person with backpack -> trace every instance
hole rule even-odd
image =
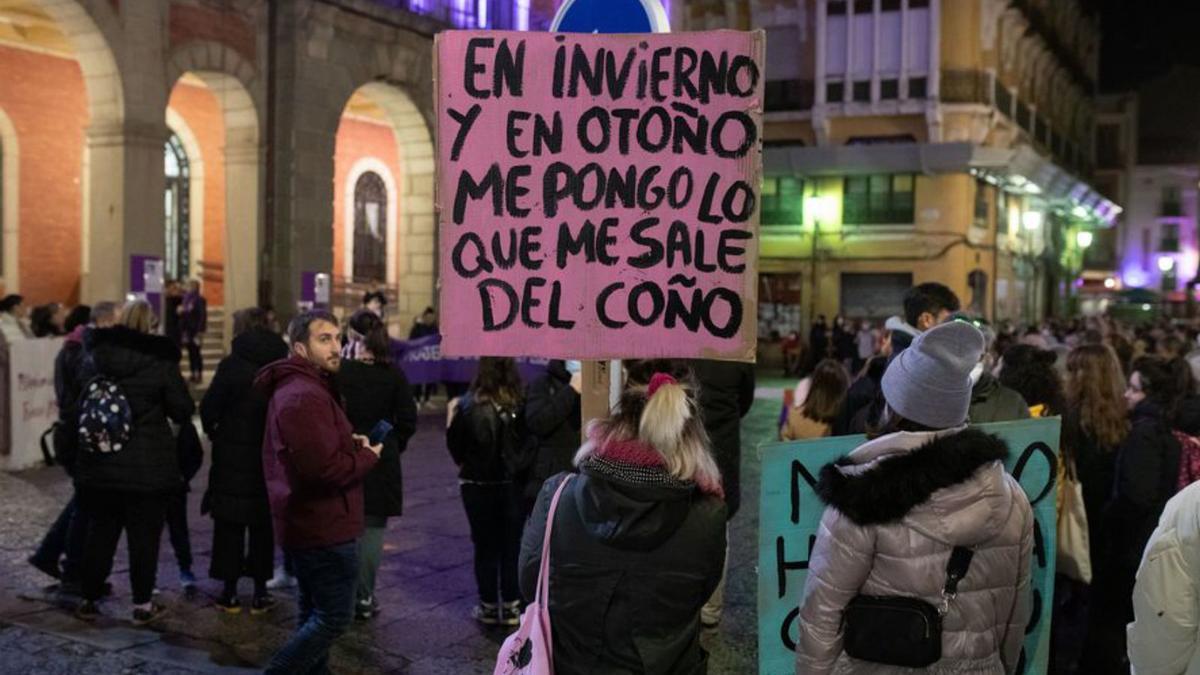
[[[554,493],[571,474],[559,474],[547,480],[523,535],[520,560],[521,588],[528,598],[534,596],[544,555],[548,555],[548,584],[539,603],[548,604],[554,673],[558,675],[612,675],[623,674],[688,675],[706,673],[708,657],[700,642],[702,609],[721,581],[726,549],[726,511],[720,471],[710,448],[701,413],[700,387],[689,368],[680,361],[655,360],[626,362],[628,376],[618,404],[608,416],[592,424],[575,460],[578,472],[563,489],[552,523],[548,517]],[[547,528],[551,531],[547,550],[542,550]]]
[[[472,616],[483,625],[518,625],[522,606],[517,567],[523,525],[522,482],[514,470],[518,453],[526,439],[522,423],[522,384],[515,364],[512,358],[485,357],[480,360],[478,372],[467,393],[451,402],[447,446],[459,472],[461,493],[474,547],[474,570],[481,602],[472,609]]]
[[[864,445],[821,469],[815,491],[827,505],[809,559],[809,572],[799,606],[796,675],[930,673],[1010,674],[1017,670],[1027,622],[1032,612],[1031,559],[1034,542],[1034,517],[1028,497],[1002,464],[1011,451],[1002,439],[966,426],[972,388],[970,375],[985,348],[982,334],[966,322],[948,322],[921,333],[893,361],[882,378],[883,424]]]
[[[87,511],[91,520],[82,562],[83,597],[75,616],[92,621],[100,614],[97,606],[123,529],[127,538],[134,624],[142,625],[159,618],[166,609],[151,600],[155,585],[160,540],[169,496],[183,487],[179,454],[170,424],[189,425],[195,407],[179,369],[180,351],[168,338],[151,334],[155,320],[152,308],[145,300],[133,300],[123,308],[119,325],[107,329],[93,328],[84,333],[85,356],[81,379],[85,383],[79,406],[79,450],[74,479],[81,507]]]
[[[249,613],[257,615],[268,612],[275,604],[266,585],[272,574],[274,541],[262,461],[262,444],[266,420],[267,398],[252,387],[255,374],[265,365],[287,358],[287,347],[276,333],[271,330],[267,313],[257,308],[239,310],[234,315],[234,335],[231,354],[221,361],[200,406],[201,424],[212,442],[212,458],[207,489],[200,510],[212,516],[214,524],[209,577],[222,581],[223,589],[215,604],[221,612],[236,614],[242,609],[237,592],[237,582],[243,576],[250,576],[255,586]]]
[[[392,426],[382,440],[383,447],[378,463],[363,479],[365,530],[358,543],[359,567],[355,606],[355,619],[366,620],[378,615],[380,608],[375,593],[376,574],[380,564],[388,518],[403,515],[403,482],[400,458],[416,429],[417,419],[416,402],[404,373],[391,365],[387,327],[379,316],[370,310],[360,309],[349,320],[349,340],[342,351],[342,364],[335,378],[345,403],[345,412],[355,432],[364,435],[371,434],[382,421]]]

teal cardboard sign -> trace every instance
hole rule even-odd
[[[866,440],[862,435],[797,442],[768,444],[760,448],[762,468],[758,582],[759,674],[764,675],[792,675],[795,671],[794,645],[798,635],[797,617],[807,575],[808,559],[824,507],[813,489],[821,467],[852,451]],[[1060,420],[1053,418],[982,425],[978,427],[1007,441],[1011,452],[1006,467],[1018,480],[1034,506],[1035,524],[1032,564],[1033,608],[1018,671],[1018,675],[1046,675],[1048,667],[1051,611],[1053,602],[1056,546],[1056,494],[1055,487]]]

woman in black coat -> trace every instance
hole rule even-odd
[[[706,672],[707,656],[699,640],[701,608],[721,579],[726,540],[726,514],[719,471],[710,451],[698,411],[697,386],[685,366],[660,361],[631,363],[626,389],[612,415],[594,426],[577,459],[579,472],[564,489],[555,514],[550,540],[548,601],[552,626],[554,669],[558,675],[614,675],[621,674],[692,675]],[[547,480],[524,532],[520,560],[521,592],[532,598],[536,589],[550,502],[567,473]]]
[[[384,535],[388,518],[402,515],[403,489],[400,456],[416,429],[417,410],[410,386],[402,371],[390,365],[387,328],[378,316],[369,310],[358,310],[349,321],[349,340],[343,350],[343,360],[337,376],[338,385],[345,402],[345,411],[357,434],[369,435],[380,421],[387,421],[393,428],[384,439],[379,461],[363,481],[366,530],[359,540],[359,574],[356,595],[355,616],[362,621],[379,614],[380,608],[375,598],[375,578],[381,559]]]
[[[255,582],[251,614],[267,612],[275,604],[265,587],[272,574],[274,545],[270,513],[262,465],[262,446],[268,399],[253,388],[254,375],[265,365],[287,357],[288,351],[281,337],[270,330],[267,313],[259,309],[245,309],[234,314],[234,337],[231,354],[220,362],[213,380],[201,403],[200,412],[202,425],[213,446],[208,488],[202,501],[202,512],[210,514],[214,521],[210,577],[223,581],[224,588],[215,605],[227,613],[238,613],[242,609],[237,594],[237,581],[245,574]]]
[[[545,374],[528,387],[524,412],[526,428],[537,438],[537,455],[525,491],[526,513],[531,509],[544,481],[552,475],[571,470],[573,457],[580,444],[581,418],[581,367],[578,361],[551,360]]]
[[[84,337],[86,354],[81,381],[87,382],[98,375],[116,384],[128,403],[131,413],[131,435],[122,446],[103,453],[80,448],[74,478],[80,504],[91,516],[91,527],[86,539],[82,573],[84,599],[75,614],[83,620],[93,620],[99,615],[95,602],[100,599],[122,529],[127,532],[134,624],[145,624],[159,617],[164,609],[150,600],[156,581],[159,546],[169,496],[183,489],[183,478],[175,439],[169,420],[181,426],[189,424],[195,407],[179,369],[180,351],[167,338],[150,334],[154,320],[153,311],[145,301],[138,300],[125,305],[119,327],[87,330]]]
[[[1125,645],[1125,626],[1133,620],[1132,594],[1137,570],[1147,543],[1156,526],[1166,503],[1175,492],[1178,475],[1181,447],[1172,432],[1177,405],[1184,394],[1179,371],[1188,367],[1179,360],[1173,362],[1156,357],[1143,357],[1134,362],[1125,395],[1133,428],[1117,450],[1114,482],[1110,499],[1103,512],[1104,543],[1094,567],[1092,608],[1090,612],[1088,637],[1080,673],[1129,673]]]

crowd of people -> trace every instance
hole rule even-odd
[[[856,572],[852,550],[858,537],[870,537],[878,561],[884,534],[871,529],[878,516],[857,514],[856,484],[871,485],[872,508],[887,500],[889,486],[913,479],[872,481],[877,453],[895,454],[894,445],[924,442],[918,434],[956,426],[950,422],[978,424],[1061,415],[1060,473],[1079,485],[1088,533],[1085,553],[1090,569],[1086,579],[1060,575],[1056,582],[1052,644],[1055,673],[1129,673],[1131,657],[1139,672],[1183,673],[1197,646],[1194,602],[1172,614],[1171,594],[1196,592],[1191,575],[1169,576],[1192,555],[1179,545],[1178,522],[1200,514],[1200,495],[1180,499],[1190,511],[1168,510],[1174,526],[1162,515],[1169,499],[1200,476],[1200,326],[1164,320],[1135,328],[1102,317],[1048,322],[1019,330],[1008,323],[996,326],[962,313],[955,294],[938,284],[923,284],[906,294],[904,316],[888,319],[872,353],[858,360],[848,352],[848,331],[839,331],[840,319],[831,331],[817,321],[798,383],[781,417],[779,435],[785,440],[865,433],[871,438],[898,428],[910,433],[893,441],[873,440],[852,453],[848,465],[865,464],[870,470],[823,472],[817,489],[832,507],[814,549],[802,619],[801,672],[826,672],[829,641],[837,643],[838,628],[827,620],[824,627],[808,608],[844,608],[850,597],[830,597],[832,587],[866,593],[874,587],[895,587],[897,570]],[[931,339],[957,325],[971,328],[981,336],[980,349],[963,363],[971,381],[965,416],[935,424],[898,411],[899,383],[912,375],[907,356],[916,345],[929,349]],[[921,589],[920,578],[937,580],[936,570],[907,565],[915,574],[898,585],[911,590]],[[945,516],[937,523],[952,545],[957,521],[975,515],[976,508],[962,511],[961,518]],[[945,490],[934,493],[918,510],[940,508]],[[923,391],[913,399],[927,405],[946,389]],[[913,527],[922,517],[915,511],[904,513],[905,527]],[[1026,579],[1026,569],[1008,569],[1009,579]],[[1171,563],[1153,553],[1157,547],[1173,552]],[[970,537],[980,537],[987,528],[974,522]],[[944,358],[952,349],[944,344],[931,358]],[[992,491],[983,490],[969,503],[980,504]],[[919,555],[909,534],[908,555]],[[925,443],[927,453],[944,441]],[[840,543],[823,545],[827,534]],[[1010,653],[1003,661],[1011,673]]]
[[[1174,598],[1194,596],[1200,575],[1189,574],[1200,496],[1189,484],[1200,475],[1200,328],[1164,322],[1135,329],[1097,318],[1017,330],[964,315],[951,290],[925,283],[907,293],[903,315],[855,332],[838,319],[819,353],[806,359],[780,419],[779,436],[788,440],[866,433],[868,441],[819,473],[816,490],[826,505],[799,605],[797,673],[891,672],[918,662],[927,644],[871,638],[889,601],[917,599],[941,616],[940,659],[932,672],[1014,672],[1031,609],[1032,510],[1026,495],[1002,467],[1010,451],[1002,440],[968,425],[1061,415],[1061,472],[1079,484],[1087,524],[1090,573],[1057,579],[1052,638],[1056,672],[1126,673],[1131,664],[1186,664],[1196,649],[1195,608]],[[447,403],[446,437],[471,535],[479,600],[470,615],[484,626],[516,627],[535,596],[548,609],[557,673],[704,673],[700,631],[721,622],[728,523],[740,507],[741,419],[749,410],[756,390],[753,365],[699,360],[625,361],[620,402],[607,416],[581,427],[582,364],[557,359],[533,382],[523,382],[512,358],[482,358],[472,385]],[[281,336],[268,309],[244,309],[233,314],[233,344],[199,405],[200,427],[213,446],[201,512],[214,520],[210,577],[223,585],[214,606],[226,614],[244,611],[238,581],[251,578],[250,615],[272,610],[272,591],[295,584],[300,608],[297,631],[268,664],[267,673],[324,672],[331,645],[353,620],[368,620],[383,611],[374,592],[388,520],[403,513],[401,456],[414,432],[424,392],[414,391],[393,358],[380,297],[342,322],[323,310],[302,313]],[[59,593],[78,598],[77,617],[99,617],[120,535],[126,532],[134,624],[153,623],[165,610],[155,599],[161,531],[168,530],[185,592],[194,589],[185,495],[203,460],[193,401],[180,367],[183,346],[204,324],[183,320],[160,331],[148,302],[72,309],[62,327],[71,327],[54,369],[61,416],[53,437],[57,457],[73,479],[75,492],[29,562],[60,581]],[[414,332],[437,321],[431,311],[417,320]]]

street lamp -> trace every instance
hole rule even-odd
[[[1173,258],[1169,256],[1160,256],[1157,261],[1157,265],[1161,272],[1169,272],[1175,266],[1175,262]]]
[[[1094,237],[1092,232],[1084,230],[1085,231],[1079,231],[1076,236],[1077,245],[1082,249],[1086,249],[1092,245]]]
[[[1022,222],[1026,230],[1036,230],[1042,225],[1043,219],[1043,214],[1038,211],[1025,211],[1022,215]]]
[[[822,222],[831,222],[836,216],[838,202],[834,197],[813,195],[805,198],[805,210],[812,218],[813,228],[811,236],[810,269],[810,288],[809,292],[810,302],[810,326],[815,323],[817,278],[817,257],[818,241],[820,234],[820,226]]]

